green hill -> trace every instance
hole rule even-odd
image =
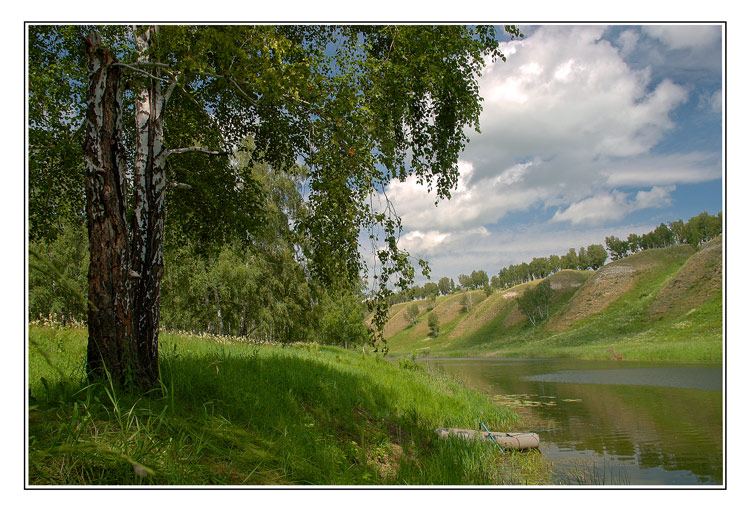
[[[516,299],[528,288],[538,285],[540,281],[532,281],[488,296],[482,291],[472,291],[472,307],[467,311],[461,305],[462,293],[439,297],[434,302],[434,312],[439,316],[440,334],[432,338],[427,322],[429,300],[419,300],[420,315],[416,324],[411,327],[403,317],[407,304],[395,305],[385,334],[391,354],[411,353],[434,356],[532,356],[536,357],[613,358],[644,360],[721,361],[722,355],[723,311],[722,261],[723,239],[719,237],[697,250],[687,244],[643,251],[606,265],[596,272],[565,270],[548,277],[553,291],[549,318],[534,327],[519,310]]]

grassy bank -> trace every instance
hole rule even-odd
[[[443,375],[431,372],[406,359],[396,362],[337,348],[308,345],[289,347],[236,344],[194,337],[163,334],[160,346],[162,391],[145,396],[128,395],[114,389],[106,383],[86,384],[83,372],[86,338],[85,330],[31,325],[29,332],[29,483],[33,485],[116,485],[139,484],[172,485],[303,485],[360,485],[383,484],[416,485],[516,484],[546,482],[550,471],[538,452],[500,455],[494,444],[438,439],[433,429],[443,426],[478,428],[481,421],[494,431],[517,428],[519,416]]]
[[[540,281],[530,282],[481,298],[470,311],[454,309],[452,314],[441,313],[447,304],[458,303],[459,295],[439,297],[434,310],[441,316],[440,333],[434,337],[425,334],[426,308],[416,325],[394,330],[388,340],[392,354],[412,353],[423,356],[464,357],[563,357],[586,359],[611,359],[720,363],[723,357],[722,239],[720,237],[697,250],[686,245],[644,251],[607,265],[597,272],[564,270],[549,277],[554,291],[548,319],[533,325],[519,311],[515,298]]]

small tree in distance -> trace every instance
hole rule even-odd
[[[439,320],[437,314],[433,311],[428,314],[428,325],[430,329],[430,336],[434,338],[439,335]]]
[[[416,325],[420,310],[419,306],[415,303],[408,306],[405,313],[405,317],[410,326]]]
[[[529,320],[535,327],[538,321],[542,321],[549,317],[549,307],[554,293],[549,280],[547,278],[535,287],[526,290],[517,300],[518,306],[520,310]]]
[[[462,294],[460,302],[462,309],[463,312],[468,312],[471,310],[472,306],[472,297],[470,292],[466,292]]]

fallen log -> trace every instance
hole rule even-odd
[[[439,436],[444,437],[455,436],[470,439],[477,438],[487,440],[493,440],[503,448],[515,449],[519,450],[539,448],[540,442],[539,434],[527,432],[517,433],[493,432],[487,432],[475,430],[455,428],[439,428],[435,430]]]

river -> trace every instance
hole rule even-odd
[[[541,439],[540,451],[553,463],[555,483],[568,484],[659,485],[722,485],[724,471],[723,378],[721,365],[695,365],[618,361],[585,361],[561,359],[431,359],[423,362],[436,365],[480,391],[490,395],[500,404],[512,404],[523,417],[527,430],[538,431]]]

